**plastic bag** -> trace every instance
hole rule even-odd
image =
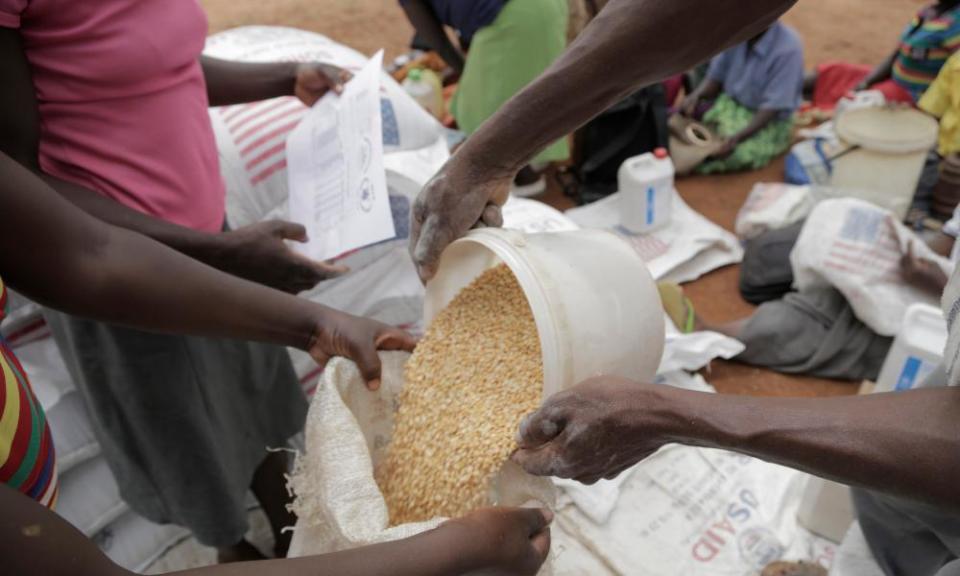
[[[753,187],[746,201],[738,213],[735,225],[735,232],[741,240],[750,240],[759,236],[768,231],[784,228],[805,218],[817,203],[818,197],[811,186],[798,186],[776,183],[757,183]]]

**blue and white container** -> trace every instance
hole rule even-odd
[[[618,182],[621,199],[621,225],[630,232],[640,234],[648,233],[667,226],[671,220],[674,186],[675,171],[673,163],[665,149],[659,148],[653,152],[627,159],[621,166],[618,173]]]
[[[905,391],[917,388],[923,385],[925,380],[941,365],[948,336],[946,322],[940,309],[926,304],[915,304],[907,309],[901,331],[896,337],[883,366],[874,391],[879,392]]]

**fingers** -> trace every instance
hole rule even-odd
[[[498,228],[502,227],[504,222],[502,212],[501,206],[495,203],[488,203],[485,208],[481,216],[481,221],[485,226]]]
[[[319,280],[325,280],[335,278],[343,275],[349,272],[350,268],[344,265],[338,265],[327,262],[317,262],[310,259],[310,266],[317,276]]]
[[[292,222],[282,221],[274,221],[270,223],[271,228],[270,233],[278,238],[286,240],[292,240],[297,242],[304,243],[308,241],[308,236],[304,226]]]
[[[378,352],[375,347],[367,346],[363,346],[354,359],[363,378],[369,390],[374,391],[379,390],[381,383],[381,373],[382,367]]]
[[[532,537],[550,525],[554,517],[553,511],[543,508],[519,508],[515,511],[523,520],[527,527],[528,534]]]
[[[426,282],[435,276],[440,256],[453,239],[453,234],[440,221],[441,216],[437,214],[429,214],[419,229],[419,236],[413,252],[413,259],[422,280]]]
[[[414,336],[403,330],[397,329],[389,329],[381,334],[376,340],[375,345],[378,350],[393,351],[402,351],[413,352],[419,342]]]
[[[551,544],[551,532],[549,527],[548,527],[535,534],[531,540],[531,546],[533,549],[537,556],[538,562],[542,564],[546,560],[550,550]]]
[[[537,411],[525,417],[520,423],[517,438],[517,444],[526,449],[535,448],[547,444],[558,436],[563,430],[565,422],[557,410],[543,406]]]
[[[371,346],[361,346],[356,352],[353,359],[357,366],[369,390],[374,391],[380,389],[381,379],[381,372],[382,366],[379,356],[375,347]]]
[[[563,473],[564,468],[562,459],[559,455],[555,445],[551,444],[543,447],[534,449],[527,449],[523,448],[516,450],[510,458],[519,465],[528,473],[535,476],[549,476],[566,477]]]
[[[416,198],[411,208],[411,214],[410,219],[411,227],[408,246],[408,251],[410,256],[418,270],[421,279],[424,283],[428,280],[420,272],[418,264],[415,255],[417,251],[419,242],[422,224],[425,217],[426,210],[426,206],[421,197]]]

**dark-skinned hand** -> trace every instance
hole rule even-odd
[[[308,351],[313,359],[322,367],[332,358],[337,356],[349,359],[356,363],[361,374],[370,390],[379,390],[381,375],[381,362],[377,351],[403,351],[412,352],[417,344],[417,339],[405,331],[371,319],[353,316],[339,311],[327,310],[322,318],[318,319],[318,326],[308,347]]]
[[[941,295],[949,280],[942,268],[933,260],[917,256],[913,241],[909,241],[906,254],[901,257],[901,273],[905,281],[909,284],[936,295]]]
[[[333,278],[348,272],[348,268],[312,260],[296,252],[288,245],[286,241],[307,242],[307,235],[304,227],[295,223],[280,221],[266,221],[223,233],[219,237],[217,253],[210,261],[216,264],[217,268],[243,278],[290,293],[295,294],[312,288],[321,281]]]
[[[659,387],[614,377],[596,377],[548,398],[537,412],[530,415],[522,422],[518,436],[519,449],[511,457],[530,474],[571,479],[591,485],[602,479],[611,479],[654,453],[670,441],[663,433],[662,419],[657,411]]]
[[[319,63],[300,64],[296,71],[294,95],[310,108],[331,90],[338,95],[342,92],[344,84],[352,78],[351,73],[331,64]]]
[[[551,541],[549,525],[554,517],[550,510],[531,508],[485,508],[443,524],[440,529],[450,532],[452,540],[459,543],[471,542],[473,565],[484,567],[467,573],[472,576],[534,576],[548,556]]]
[[[422,280],[427,281],[435,275],[441,254],[449,244],[463,236],[471,229],[480,226],[501,227],[503,223],[501,208],[508,198],[511,183],[515,174],[508,171],[497,172],[476,166],[465,160],[467,156],[458,151],[442,169],[429,181],[412,206],[410,252]]]

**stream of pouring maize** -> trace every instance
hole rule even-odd
[[[385,459],[378,471],[378,480],[388,505],[391,526],[443,516],[454,517],[488,504],[488,484],[515,447],[515,435],[521,418],[538,408],[542,394],[543,370],[537,329],[529,305],[514,275],[504,264],[488,270],[463,289],[435,319],[405,367],[405,379],[392,440]]]

